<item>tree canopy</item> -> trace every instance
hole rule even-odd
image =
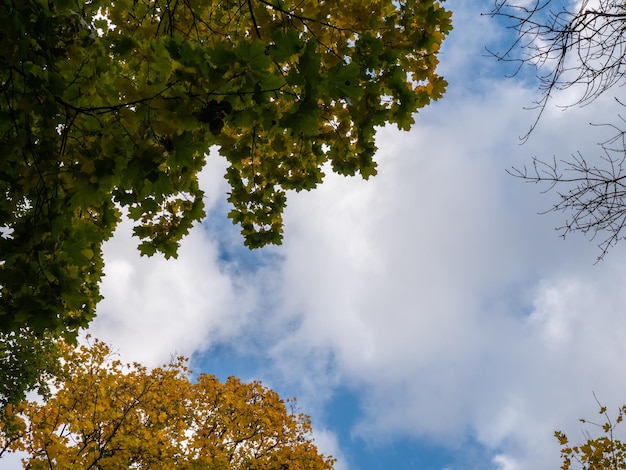
[[[446,83],[436,72],[438,48],[451,28],[450,14],[435,0],[375,0],[344,2],[317,0],[121,0],[113,2],[101,0],[0,0],[0,145],[3,149],[0,183],[0,331],[9,332],[28,327],[35,335],[46,331],[69,337],[93,319],[103,272],[102,244],[112,235],[123,214],[132,219],[141,254],[176,256],[178,242],[203,216],[203,193],[197,181],[209,148],[216,146],[229,165],[225,176],[230,186],[231,220],[240,225],[246,245],[253,248],[281,241],[287,190],[310,190],[323,180],[325,164],[340,174],[374,176],[375,128],[390,123],[409,130],[415,111],[443,94]]]
[[[283,402],[276,393],[256,382],[246,383],[232,377],[222,383],[214,376],[202,374],[192,383],[184,358],[176,358],[166,366],[149,370],[137,364],[122,364],[104,343],[95,340],[90,346],[72,347],[61,343],[63,369],[52,384],[55,392],[45,403],[26,401],[11,409],[0,427],[0,454],[21,450],[29,455],[23,460],[24,468],[65,470],[98,468],[117,469],[254,469],[329,470],[333,468],[334,459],[320,454],[312,441],[310,419],[296,410],[294,401]]]
[[[6,333],[0,333],[0,414],[1,416],[7,404],[15,404],[26,398],[26,392],[36,391],[43,399],[48,395],[49,389],[47,380],[50,375],[54,375],[59,369],[59,362],[60,352],[57,346],[57,340],[49,332],[42,335],[33,333],[29,328],[23,328],[18,331]]]

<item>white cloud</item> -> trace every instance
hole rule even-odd
[[[515,452],[519,469],[545,468],[559,456],[552,431],[575,422],[580,415],[595,413],[591,390],[603,390],[602,396],[615,405],[624,384],[614,376],[622,356],[625,322],[621,318],[622,295],[609,295],[625,282],[618,253],[613,261],[592,267],[594,246],[581,245],[579,264],[567,260],[556,268],[537,263],[555,261],[534,243],[537,236],[526,237],[531,227],[516,235],[505,227],[495,227],[477,218],[477,227],[462,222],[466,201],[459,200],[458,208],[447,208],[448,225],[460,225],[466,251],[438,249],[436,243],[452,243],[436,230],[420,232],[410,218],[397,227],[376,216],[367,229],[345,221],[367,220],[366,211],[378,208],[366,194],[362,199],[362,211],[340,214],[341,193],[329,186],[328,195],[337,198],[332,207],[326,199],[293,211],[313,218],[311,230],[300,230],[298,245],[288,244],[284,295],[292,300],[287,311],[304,311],[300,329],[273,351],[288,372],[302,370],[293,363],[322,360],[322,365],[304,368],[326,374],[329,348],[333,356],[330,385],[343,379],[364,391],[367,414],[357,432],[373,440],[388,433],[436,436],[442,441],[460,438],[471,428],[481,442],[495,449],[503,447]],[[525,282],[529,276],[534,295],[526,309],[505,310],[510,287]],[[375,261],[367,268],[359,268],[370,252],[365,249],[359,262],[344,254],[358,233],[356,247],[370,246]],[[543,243],[554,248],[560,243],[547,231]],[[562,268],[574,266],[580,271],[575,275],[564,273]],[[426,228],[434,227],[429,216],[420,219]],[[316,384],[327,382],[321,377],[306,380]],[[485,213],[499,214],[497,203]],[[308,221],[291,219],[290,223],[308,225]],[[397,210],[407,210],[413,197]],[[504,232],[510,238],[506,243],[500,238]],[[330,214],[318,215],[318,210],[330,210]],[[307,286],[298,291],[293,284]],[[346,230],[344,224],[352,225],[353,230]],[[484,233],[476,227],[489,228]]]
[[[105,277],[102,288],[104,299],[98,307],[98,316],[90,327],[90,333],[118,348],[124,358],[157,366],[169,360],[172,354],[190,355],[207,347],[214,341],[228,337],[237,332],[255,301],[255,292],[232,278],[225,263],[221,261],[217,241],[198,225],[182,242],[178,258],[167,260],[158,254],[150,258],[140,257],[136,246],[138,241],[131,236],[132,225],[127,221],[121,224],[112,240],[105,245]],[[202,175],[201,185],[205,191],[207,211],[215,207],[224,197],[225,187],[222,179],[224,163],[212,155]]]
[[[334,470],[348,470],[349,468],[342,450],[337,439],[337,436],[331,431],[320,428],[314,430],[314,442],[319,452],[325,455],[333,457],[336,461],[334,465]]]
[[[429,108],[410,135],[381,132],[380,175],[366,183],[332,176],[317,192],[292,198],[288,215],[282,281],[283,314],[300,325],[273,348],[274,359],[285,375],[319,397],[321,384],[345,383],[362,393],[365,413],[355,432],[365,439],[375,441],[399,435],[425,436],[445,443],[473,436],[490,449],[504,451],[493,462],[501,467],[527,470],[556,467],[559,450],[552,431],[575,423],[579,416],[595,412],[592,391],[602,389],[607,402],[617,405],[624,383],[614,375],[620,368],[625,321],[621,317],[623,275],[617,249],[610,260],[595,267],[596,246],[577,235],[561,241],[551,229],[562,215],[538,217],[535,212],[550,205],[550,196],[539,196],[537,187],[526,186],[506,175],[503,168],[523,162],[536,151],[568,154],[579,146],[593,149],[594,142],[574,140],[574,136],[585,136],[588,118],[579,113],[568,120],[552,119],[549,112],[527,146],[518,147],[516,137],[529,115],[519,114],[529,95],[522,88],[493,82],[489,96],[460,97]],[[305,380],[299,371],[309,371]]]
[[[498,470],[518,470],[519,468],[515,461],[504,455],[498,455],[494,457],[493,462],[497,467]]]
[[[3,454],[0,461],[2,468],[7,469],[19,469],[23,468],[21,460],[27,456],[28,454],[24,452],[12,452]]]

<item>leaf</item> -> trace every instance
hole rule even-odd
[[[279,63],[283,63],[288,61],[302,52],[305,46],[305,42],[300,39],[298,30],[291,28],[290,29],[284,30],[276,29],[272,34],[272,42],[269,48],[269,53],[272,58]]]
[[[270,55],[266,53],[266,44],[260,40],[256,40],[251,42],[241,42],[238,47],[234,50],[235,56],[237,59],[246,64],[254,71],[263,71],[269,68],[271,61]]]
[[[123,36],[117,40],[112,41],[112,52],[119,55],[123,56],[128,54],[134,50],[137,44],[132,36]]]
[[[330,96],[334,99],[344,98],[357,99],[363,96],[364,90],[360,87],[358,78],[360,71],[359,66],[353,63],[348,64],[337,64],[328,71],[328,83]]]

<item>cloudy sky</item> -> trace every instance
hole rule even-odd
[[[532,156],[565,158],[579,150],[590,157],[598,154],[604,130],[587,125],[613,119],[612,96],[586,108],[563,111],[551,105],[526,144],[519,141],[537,115],[526,109],[537,98],[536,85],[529,75],[506,79],[510,68],[486,55],[484,46],[503,46],[511,39],[506,29],[481,13],[491,10],[491,0],[451,0],[445,3],[454,13],[454,28],[440,56],[441,70],[451,85],[443,99],[421,111],[410,133],[386,127],[378,133],[379,175],[370,181],[329,175],[323,185],[311,193],[290,194],[283,246],[251,252],[244,248],[237,229],[228,222],[223,160],[212,154],[202,179],[210,215],[186,238],[177,261],[140,258],[124,225],[106,247],[105,298],[90,332],[117,348],[124,358],[158,366],[175,353],[191,356],[194,371],[261,380],[285,397],[297,396],[302,410],[312,416],[318,447],[337,458],[337,470],[408,469],[439,470],[545,470],[559,468],[559,448],[552,434],[557,428],[569,433],[575,442],[583,438],[579,417],[597,417],[594,394],[611,410],[626,402],[623,358],[626,352],[626,244],[616,247],[597,265],[598,243],[577,235],[561,239],[553,228],[563,222],[563,214],[536,215],[554,201],[554,195],[540,193],[542,188],[509,177],[505,169],[530,163]]]

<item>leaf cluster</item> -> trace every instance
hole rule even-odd
[[[17,332],[0,333],[0,416],[4,414],[8,405],[15,405],[24,400],[27,392],[35,391],[43,398],[48,397],[49,391],[48,380],[60,371],[60,351],[57,344],[57,340],[49,334],[40,337],[25,327]]]
[[[436,72],[438,49],[451,28],[450,14],[435,0],[384,0],[343,2],[311,0],[288,1],[260,0],[119,0],[114,2],[74,0],[0,0],[0,145],[4,151],[0,171],[0,331],[9,333],[25,327],[40,337],[48,333],[69,339],[94,318],[103,271],[102,246],[113,234],[123,214],[132,219],[141,254],[175,257],[180,239],[204,217],[203,194],[197,179],[208,151],[214,145],[229,164],[225,177],[230,185],[231,220],[241,226],[246,246],[253,248],[281,241],[287,190],[310,190],[323,180],[322,167],[328,163],[337,173],[369,177],[375,174],[375,128],[391,122],[406,130],[413,124],[413,112],[442,96],[446,83]]]
[[[579,445],[570,445],[567,435],[560,431],[556,431],[555,435],[561,447],[562,470],[569,470],[575,461],[582,470],[613,470],[626,469],[626,444],[615,437],[615,429],[624,419],[626,412],[626,406],[622,406],[618,411],[617,417],[613,420],[608,416],[606,407],[600,405],[599,414],[604,417],[604,422],[597,423],[582,419],[580,421],[600,429],[603,433],[598,437],[593,437],[585,431],[586,443]]]
[[[333,459],[319,454],[311,438],[310,418],[288,408],[278,395],[257,382],[245,383],[233,377],[222,383],[214,376],[202,374],[192,383],[185,358],[179,357],[162,367],[149,370],[138,364],[122,364],[104,343],[95,340],[91,345],[75,348],[61,343],[63,369],[53,383],[54,395],[44,403],[26,401],[12,409],[13,420],[8,428],[5,420],[0,429],[0,447],[4,452],[27,451],[24,468],[77,469],[95,468],[224,469],[249,469],[268,470],[282,468],[309,470],[328,470],[333,468]]]

